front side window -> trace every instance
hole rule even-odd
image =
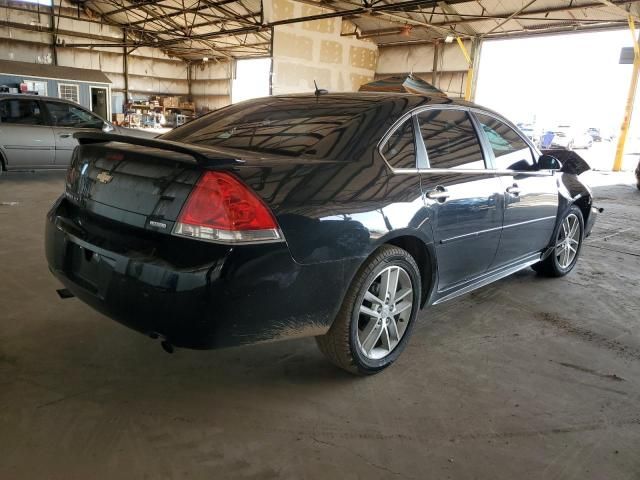
[[[82,109],[66,103],[58,102],[45,102],[52,120],[53,125],[57,127],[90,128],[102,128],[104,123],[102,119]]]
[[[416,169],[416,155],[413,122],[412,118],[410,117],[392,133],[382,148],[382,154],[392,168],[399,169]]]
[[[532,170],[535,164],[531,150],[528,145],[517,132],[507,125],[499,120],[491,116],[482,114],[476,114],[493,152],[495,160],[495,168],[502,170],[510,170],[523,171]]]
[[[462,110],[446,109],[441,110],[431,109],[417,114],[422,137],[426,146],[429,168],[470,169],[476,170],[484,169],[485,165],[482,150],[475,130],[467,112]]]
[[[43,125],[44,123],[42,114],[39,102],[33,100],[19,99],[11,99],[0,102],[0,123],[8,124],[31,125]]]

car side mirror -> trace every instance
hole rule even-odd
[[[102,129],[103,132],[105,133],[109,133],[115,130],[114,126],[107,122],[104,122]]]
[[[544,154],[539,157],[538,162],[538,169],[543,170],[559,170],[562,168],[562,164],[555,156]]]

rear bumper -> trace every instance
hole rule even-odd
[[[50,270],[75,296],[103,314],[135,330],[148,335],[157,334],[179,347],[205,349],[324,334],[330,326],[338,310],[352,269],[344,261],[310,265],[296,264],[285,243],[233,248],[170,237],[149,236],[143,240],[134,240],[135,248],[128,247],[122,240],[126,235],[107,234],[104,228],[98,235],[83,221],[68,215],[64,200],[60,200],[49,213],[46,224],[46,255]],[[179,262],[172,253],[185,249],[199,249],[197,253],[181,254]],[[139,235],[148,235],[140,230]]]

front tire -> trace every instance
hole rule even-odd
[[[532,266],[535,271],[542,275],[552,277],[560,277],[565,275],[572,271],[578,260],[584,236],[584,219],[581,211],[577,206],[573,205],[565,215],[556,234],[553,249],[550,255],[542,261]]]
[[[335,365],[354,374],[367,375],[377,373],[392,364],[399,356],[407,343],[414,325],[420,303],[421,282],[419,269],[414,259],[407,251],[393,245],[383,245],[363,265],[354,278],[348,290],[339,313],[327,334],[316,338],[319,349]]]

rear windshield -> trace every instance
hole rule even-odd
[[[248,150],[262,153],[283,155],[296,157],[304,154],[315,157],[326,157],[336,153],[331,151],[335,145],[348,143],[358,130],[356,120],[372,107],[369,102],[355,101],[328,102],[322,99],[292,97],[288,102],[286,98],[278,97],[233,105],[222,109],[199,118],[162,136],[163,139],[201,145]]]

